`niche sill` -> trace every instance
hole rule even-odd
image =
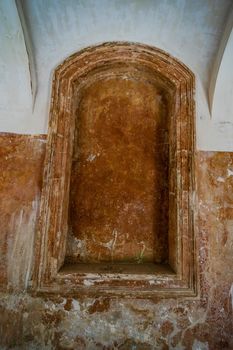
[[[60,269],[59,274],[63,275],[72,274],[88,274],[92,273],[97,274],[109,274],[132,275],[151,275],[154,277],[157,275],[175,276],[175,273],[168,264],[142,263],[144,264],[136,263],[127,263],[124,262],[120,263],[84,263],[74,264],[70,263],[66,264]]]

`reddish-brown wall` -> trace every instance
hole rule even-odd
[[[71,175],[70,208],[70,243],[69,260],[73,261],[96,262],[100,261],[167,262],[168,258],[168,188],[169,184],[168,169],[169,165],[168,128],[168,103],[164,92],[154,83],[143,82],[143,74],[140,80],[135,78],[126,80],[125,76],[101,79],[94,83],[84,90],[77,114],[77,135]]]
[[[39,202],[42,179],[44,152],[45,153],[46,136],[35,136],[0,133],[0,236],[0,281],[2,290],[7,285],[21,286],[25,284],[27,276],[29,272],[32,256],[27,248],[33,245],[34,234]]]
[[[44,136],[29,136],[6,134],[0,134],[0,279],[1,285],[0,314],[0,342],[2,348],[29,349],[181,349],[233,349],[232,327],[233,267],[233,153],[209,152],[198,152],[196,158],[197,199],[195,204],[200,285],[200,300],[177,300],[173,299],[155,300],[111,299],[103,298],[88,298],[82,295],[74,299],[56,295],[50,298],[34,297],[23,291],[30,277],[30,271],[33,260],[33,241],[37,219],[43,168],[43,163],[46,140]],[[6,292],[9,288],[15,292]]]

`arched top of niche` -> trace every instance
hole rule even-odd
[[[164,81],[165,90],[169,91],[173,90],[176,94],[174,112],[175,118],[180,118],[187,123],[191,122],[193,124],[192,116],[195,112],[193,103],[195,87],[195,77],[191,70],[184,64],[166,52],[158,48],[138,43],[122,42],[107,42],[99,45],[88,47],[70,56],[65,60],[55,69],[53,77],[50,111],[49,125],[62,124],[61,118],[66,116],[71,113],[72,107],[72,99],[74,92],[74,88],[82,83],[82,82],[90,73],[96,69],[104,70],[106,66],[123,62],[129,64],[136,64],[141,65],[149,69],[162,80]]]
[[[106,43],[86,48],[70,56],[65,60],[55,69],[53,83],[57,87],[60,85],[68,87],[78,78],[87,74],[96,67],[105,65],[112,63],[121,62],[123,58],[125,62],[142,64],[155,71],[165,80],[176,86],[183,84],[193,84],[194,80],[194,75],[190,69],[187,66],[164,51],[155,47],[137,43],[121,42],[106,42]],[[59,91],[53,88],[53,92],[57,92]],[[67,89],[65,94],[67,95]]]

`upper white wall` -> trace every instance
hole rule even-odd
[[[26,21],[32,42],[32,47],[34,55],[37,75],[37,92],[33,114],[27,116],[23,132],[32,133],[42,133],[47,132],[49,109],[49,102],[52,74],[55,67],[71,54],[87,46],[108,41],[116,41],[121,40],[139,42],[155,46],[165,50],[185,63],[197,76],[197,141],[199,149],[213,149],[208,138],[209,125],[211,121],[207,96],[211,70],[224,28],[227,16],[233,0],[104,0],[21,0]],[[14,122],[11,126],[3,116],[0,129],[6,131],[22,132],[21,120],[14,115]],[[222,145],[216,144],[216,150],[225,150]]]
[[[27,132],[28,130],[28,126],[31,122],[32,116],[32,101],[30,77],[29,64],[23,33],[16,6],[14,0],[0,0],[0,131],[16,131],[20,133]],[[31,129],[33,129],[33,125],[31,125]]]
[[[228,17],[228,21],[226,23],[225,30],[222,36],[217,55],[216,56],[211,76],[209,92],[210,100],[211,118],[204,120],[200,124],[201,128],[199,128],[198,136],[199,140],[204,140],[204,146],[209,149],[228,150],[233,151],[233,69],[232,65],[233,61],[233,5]],[[209,131],[206,138],[205,130]]]
[[[212,109],[212,113],[211,115],[212,119],[222,121],[232,121],[233,101],[233,41],[233,29],[229,36],[221,62],[218,72],[215,88],[213,99]]]

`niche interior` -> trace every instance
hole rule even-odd
[[[140,44],[122,43],[107,43],[88,48],[73,55],[56,68],[53,81],[50,117],[38,232],[36,240],[35,263],[32,285],[39,292],[71,294],[79,293],[145,296],[196,296],[197,290],[195,247],[193,217],[194,181],[194,76],[187,67],[166,53],[158,49]]]

